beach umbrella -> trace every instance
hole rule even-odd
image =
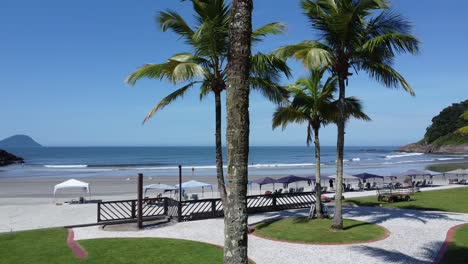
[[[274,185],[277,181],[275,179],[268,177],[264,177],[266,178],[263,178],[252,181],[254,183],[259,184],[260,188],[260,192],[261,194],[261,189],[262,185],[269,184],[273,184],[273,188],[274,190]]]

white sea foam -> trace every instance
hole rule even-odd
[[[89,166],[87,165],[44,165],[44,167],[49,168],[86,168]]]
[[[387,155],[386,154],[385,159],[400,158],[405,157],[417,156],[424,155],[424,153],[401,153],[403,154],[393,155]]]
[[[462,160],[465,158],[460,158],[462,157],[458,158],[438,158],[437,160],[441,161],[452,160]]]
[[[360,161],[361,160],[358,156],[357,158],[353,158],[350,160],[355,161]]]
[[[249,167],[254,168],[264,168],[281,167],[301,167],[312,166],[316,165],[313,163],[293,163],[291,164],[259,164],[249,165]]]

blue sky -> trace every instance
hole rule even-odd
[[[0,139],[16,134],[27,134],[46,146],[107,146],[214,145],[214,103],[211,97],[199,102],[197,89],[156,115],[150,122],[142,126],[141,121],[155,103],[177,87],[155,80],[143,80],[131,89],[122,82],[128,74],[144,63],[162,63],[171,55],[189,50],[174,34],[162,32],[155,27],[154,16],[158,10],[175,9],[187,18],[191,17],[190,3],[171,0],[141,0],[137,1],[109,0],[92,1],[34,0],[3,0],[0,4],[0,103],[2,110],[0,125]],[[401,90],[386,89],[363,74],[350,78],[347,94],[356,96],[364,101],[365,111],[373,118],[372,122],[353,121],[347,126],[346,145],[398,145],[414,142],[422,137],[433,116],[446,106],[467,99],[468,60],[467,1],[411,1],[399,0],[393,2],[394,7],[413,22],[415,35],[422,41],[422,53],[416,57],[399,56],[395,68],[404,74],[418,95],[413,97]],[[288,24],[288,34],[269,38],[254,49],[267,53],[280,46],[314,38],[314,34],[301,12],[297,1],[255,0],[254,27],[277,20]],[[271,129],[271,115],[275,107],[254,92],[251,97],[251,145],[305,145],[305,126],[292,126],[284,131]],[[334,145],[336,141],[336,127],[330,126],[321,131],[322,145]],[[296,63],[291,63],[296,78],[305,75],[305,70]]]

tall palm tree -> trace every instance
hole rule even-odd
[[[248,170],[249,138],[249,76],[250,69],[255,67],[249,57],[251,52],[252,18],[253,0],[233,0],[233,16],[230,25],[230,39],[227,74],[228,76],[228,86],[226,98],[227,118],[227,131],[226,135],[227,145],[228,169],[228,181],[227,206],[224,219],[225,229],[224,234],[225,240],[224,247],[224,264],[247,264],[248,260],[247,256],[248,240],[247,190]]]
[[[345,89],[348,83],[348,79],[352,74],[349,70],[364,71],[372,78],[380,82],[387,87],[396,88],[401,87],[414,96],[414,92],[403,76],[394,69],[393,65],[396,55],[403,53],[416,54],[419,50],[419,41],[411,33],[411,24],[397,12],[391,9],[390,2],[385,0],[301,0],[301,6],[310,22],[312,27],[318,35],[319,41],[304,41],[297,44],[279,48],[275,53],[282,58],[291,57],[301,61],[308,67],[314,67],[318,66],[327,67],[332,74],[338,77],[339,91],[339,105],[340,113],[337,125],[338,130],[337,145],[337,174],[336,205],[332,228],[339,230],[343,228],[342,211],[342,204],[343,160],[345,124]]]
[[[326,69],[313,69],[308,77],[297,80],[295,84],[286,87],[292,97],[292,102],[278,107],[273,115],[272,126],[274,128],[281,126],[284,130],[289,123],[307,123],[307,132],[306,143],[308,147],[312,141],[312,133],[314,136],[315,152],[316,200],[316,206],[317,218],[323,218],[321,199],[321,171],[319,131],[321,127],[337,121],[339,111],[337,101],[334,100],[334,94],[337,89],[337,77],[333,76],[329,77],[324,84],[320,83]],[[359,100],[353,97],[349,97],[345,99],[347,118],[353,117],[364,120],[371,120],[362,110],[362,106]]]
[[[191,0],[195,14],[195,26],[190,26],[176,11],[159,12],[156,18],[156,22],[163,31],[171,30],[182,38],[192,51],[177,54],[171,57],[165,62],[161,64],[150,64],[144,65],[128,76],[126,83],[133,85],[142,78],[165,79],[175,84],[183,83],[183,86],[162,99],[147,115],[143,122],[148,121],[154,114],[177,99],[181,98],[190,88],[196,87],[200,88],[200,100],[212,92],[215,98],[215,116],[216,122],[215,127],[216,161],[218,190],[224,203],[226,195],[224,181],[221,136],[221,94],[226,88],[226,66],[229,44],[229,23],[231,19],[231,7],[222,0]],[[258,91],[274,102],[280,102],[284,99],[285,93],[283,88],[277,84],[282,74],[290,76],[290,70],[285,62],[273,55],[258,53],[251,56],[252,68],[250,76],[251,88]],[[281,23],[271,23],[256,29],[252,34],[252,42],[259,42],[266,36],[270,34],[278,34],[284,32],[285,26]]]

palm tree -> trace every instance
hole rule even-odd
[[[333,76],[329,77],[324,84],[320,83],[326,68],[320,69],[313,69],[308,77],[300,79],[294,84],[287,87],[292,97],[292,101],[288,104],[279,106],[273,115],[272,125],[274,129],[281,126],[284,130],[289,123],[307,123],[307,132],[306,143],[308,147],[312,140],[312,133],[314,136],[315,151],[316,199],[316,206],[317,218],[323,218],[322,212],[321,195],[320,149],[319,132],[320,128],[330,123],[336,122],[339,111],[337,101],[334,100],[334,94],[337,89],[337,77]],[[348,97],[345,101],[347,109],[348,118],[353,117],[365,120],[370,120],[370,118],[362,112],[362,106],[359,100],[353,97]]]
[[[326,66],[332,74],[338,78],[339,90],[339,106],[340,112],[337,124],[338,131],[337,144],[337,176],[336,205],[332,228],[339,230],[343,228],[342,211],[343,152],[344,148],[345,118],[345,89],[348,83],[348,79],[352,74],[349,70],[364,71],[372,78],[380,82],[386,87],[395,88],[401,87],[414,96],[414,92],[403,76],[394,69],[393,65],[396,55],[404,53],[415,54],[419,52],[419,41],[411,33],[411,24],[397,12],[392,10],[388,0],[301,0],[301,6],[318,36],[319,41],[304,41],[297,44],[279,48],[275,53],[282,58],[295,58],[308,67]]]
[[[249,73],[251,68],[255,68],[250,58],[251,48],[252,18],[253,0],[233,0],[233,16],[230,25],[230,40],[227,75],[229,88],[227,90],[226,100],[227,116],[227,131],[226,135],[227,143],[228,171],[228,183],[227,204],[224,221],[225,227],[224,264],[247,264],[248,260],[247,256],[248,240],[247,190],[248,170],[249,138]]]
[[[224,181],[221,136],[221,94],[226,88],[226,66],[229,44],[229,23],[231,19],[231,7],[225,4],[224,0],[191,0],[195,14],[196,24],[192,27],[176,11],[159,12],[156,18],[156,22],[163,31],[171,30],[182,38],[192,51],[177,54],[169,58],[164,64],[148,64],[140,67],[127,78],[126,83],[133,86],[140,78],[165,79],[175,84],[180,83],[184,85],[161,100],[147,115],[143,122],[148,121],[154,114],[185,94],[191,88],[196,87],[200,88],[200,100],[212,92],[215,98],[215,117],[216,121],[215,130],[217,180],[219,192],[224,203],[226,195]],[[282,73],[289,77],[290,70],[284,61],[273,55],[258,53],[251,56],[252,68],[250,76],[251,88],[260,92],[273,102],[280,102],[284,99],[285,93],[283,88],[277,84]],[[280,23],[271,23],[256,29],[252,34],[252,42],[260,42],[266,35],[283,33],[286,27]]]

